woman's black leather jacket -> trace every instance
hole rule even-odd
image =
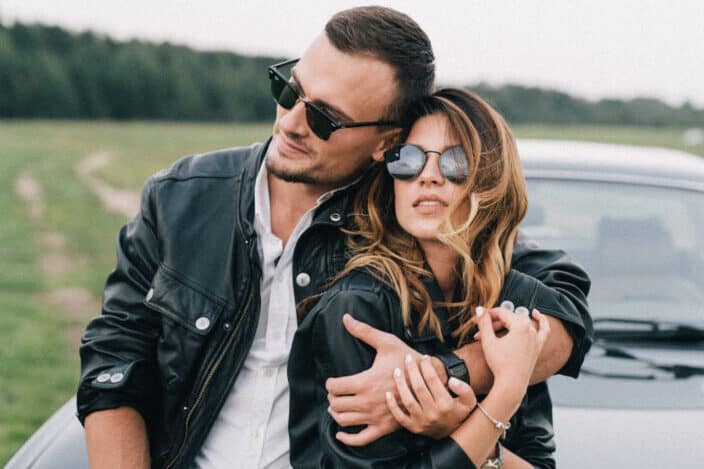
[[[367,446],[356,448],[343,445],[334,436],[341,429],[327,412],[328,404],[324,383],[327,378],[353,374],[370,368],[376,351],[348,334],[342,323],[342,316],[350,311],[358,319],[401,338],[413,348],[424,354],[431,354],[439,347],[445,347],[432,332],[414,337],[403,324],[397,294],[364,270],[356,270],[336,282],[305,317],[295,336],[288,365],[291,399],[289,425],[292,465],[296,468],[373,468],[382,467],[405,468],[475,468],[474,464],[450,437],[437,440],[414,434],[402,429],[384,437]],[[503,445],[538,468],[554,468],[553,453],[555,449],[552,421],[552,406],[546,382],[529,387],[520,407],[511,420],[511,426]],[[513,270],[507,275],[499,300],[511,300],[515,304],[548,312],[559,307],[549,289],[532,278]],[[453,343],[446,310],[437,307],[435,311],[443,324],[446,343]],[[426,285],[433,300],[443,299],[437,285],[430,281]],[[360,431],[358,427],[346,431]]]

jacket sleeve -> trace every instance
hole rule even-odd
[[[340,428],[324,409],[318,417],[318,430],[323,454],[318,459],[320,467],[370,468],[383,467],[406,468],[475,468],[473,464],[461,448],[450,438],[435,440],[411,433],[402,429],[384,437],[364,447],[347,447],[334,437],[339,430],[351,432],[361,431],[360,427]],[[360,372],[372,366],[375,354],[373,349],[349,335],[342,323],[342,316],[349,311],[356,318],[384,331],[391,331],[389,313],[390,309],[379,296],[370,292],[342,290],[330,296],[327,301],[319,303],[310,314],[319,309],[312,327],[315,360],[322,383],[328,377],[344,376]]]
[[[593,341],[593,332],[592,321],[588,308],[587,297],[590,287],[590,280],[586,272],[572,259],[564,251],[543,249],[534,244],[523,241],[519,241],[514,249],[511,268],[540,281],[542,293],[548,302],[559,306],[550,310],[540,311],[558,318],[563,322],[573,341],[573,347],[572,352],[567,362],[559,373],[576,378],[586,355]]]
[[[547,384],[544,382],[528,387],[527,393],[514,420],[516,426],[509,434],[503,445],[538,469],[555,469],[554,454],[555,450],[554,431],[552,415],[552,405],[548,390]]]
[[[146,185],[142,195],[140,213],[123,227],[117,237],[117,266],[108,276],[104,292],[101,315],[91,320],[83,336],[80,349],[81,373],[77,394],[78,417],[82,424],[86,416],[93,411],[129,406],[139,411],[148,423],[148,414],[156,409],[160,391],[155,348],[160,328],[159,315],[147,308],[143,302],[158,266],[160,257],[154,212],[154,183],[151,179]]]

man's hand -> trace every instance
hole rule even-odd
[[[392,334],[381,331],[354,319],[347,313],[343,318],[344,326],[350,334],[376,350],[376,356],[372,365],[369,369],[354,375],[337,378],[329,378],[326,383],[328,393],[329,411],[334,420],[342,426],[368,425],[365,429],[356,434],[340,432],[336,435],[339,441],[348,446],[364,446],[400,428],[399,424],[388,409],[385,394],[391,392],[398,397],[397,387],[392,375],[395,369],[405,367],[405,356],[409,355],[416,360],[421,359],[420,355],[397,337]]]

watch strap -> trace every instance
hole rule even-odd
[[[464,361],[453,352],[450,350],[446,350],[435,354],[436,357],[443,363],[449,380],[452,377],[459,379],[470,385],[470,378],[468,369]]]

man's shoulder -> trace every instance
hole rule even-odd
[[[153,182],[187,180],[197,178],[231,178],[240,176],[249,162],[261,155],[265,148],[266,143],[253,143],[252,145],[241,147],[235,147],[185,156],[176,161],[172,166],[157,173],[152,177]]]

